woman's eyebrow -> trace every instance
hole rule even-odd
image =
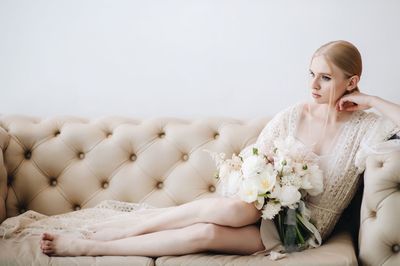
[[[309,68],[310,73],[318,74],[323,75],[332,76],[332,73],[328,73],[322,72],[321,73],[315,72],[310,69]]]

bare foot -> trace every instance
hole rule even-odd
[[[105,229],[100,229],[95,231],[92,235],[89,236],[89,239],[93,240],[102,241],[107,241],[125,238],[126,236],[126,234],[125,230],[121,229],[111,228],[103,228]]]
[[[41,243],[41,249],[43,253],[49,256],[81,256],[90,255],[89,252],[95,241],[89,240],[85,240],[56,234],[44,233],[41,238],[40,245]]]

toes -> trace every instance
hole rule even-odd
[[[48,233],[43,233],[42,238],[42,240],[50,240],[50,241],[54,240],[54,236]]]

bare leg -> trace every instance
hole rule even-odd
[[[95,240],[111,240],[124,238],[163,230],[180,228],[198,223],[211,223],[224,226],[237,227],[241,227],[246,225],[253,224],[260,218],[260,213],[253,205],[242,201],[238,199],[226,198],[207,198],[194,201],[174,207],[170,208],[166,211],[150,217],[143,223],[135,223],[123,229],[119,228],[114,228],[102,230],[94,234],[91,238]]]
[[[146,209],[129,213],[128,212],[126,216],[121,217],[117,220],[103,222],[97,223],[93,225],[88,227],[88,229],[96,231],[101,230],[107,228],[121,228],[131,226],[136,223],[141,221],[145,221],[153,217],[169,210],[176,207],[172,206],[174,207],[167,207],[150,209]]]
[[[169,255],[178,255],[209,251],[237,254],[251,254],[264,248],[260,236],[259,230],[255,225],[238,228],[228,227],[210,224],[199,223],[183,228],[156,232],[128,238],[110,241],[100,241],[71,238],[61,235],[54,235],[45,233],[42,237],[41,246],[42,252],[48,255],[65,256],[79,256],[83,255],[96,256],[102,255],[109,256],[127,256],[131,255],[142,256],[149,256],[153,257]]]

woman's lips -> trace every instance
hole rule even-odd
[[[312,97],[315,98],[320,98],[321,96],[321,95],[314,93],[312,93]]]

